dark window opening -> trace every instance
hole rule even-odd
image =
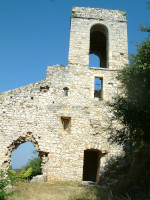
[[[64,130],[68,132],[70,132],[71,126],[71,118],[69,117],[61,117],[61,118],[63,129]]]
[[[103,79],[98,77],[95,77],[94,88],[94,97],[96,97],[102,99],[102,93],[103,83]]]
[[[68,92],[69,88],[65,87],[64,89],[63,87],[64,93],[65,94],[63,95],[68,96]]]
[[[47,85],[45,86],[40,86],[40,92],[47,92],[49,90],[49,86]]]
[[[90,31],[90,46],[89,55],[92,54],[96,55],[94,60],[91,59],[91,56],[89,56],[89,67],[99,67],[106,68],[107,66],[107,50],[108,52],[107,45],[107,38],[108,32],[106,28],[102,25],[98,24],[92,27]],[[98,58],[99,62],[97,63],[96,59],[97,60]]]
[[[98,181],[99,177],[100,161],[100,151],[96,150],[85,150],[84,153],[84,158],[83,173],[83,181],[91,181],[95,182]]]

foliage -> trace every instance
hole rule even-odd
[[[10,169],[9,172],[9,177],[11,181],[12,182],[13,182],[17,180],[21,180],[26,179],[31,176],[33,170],[31,167],[27,169],[26,168],[22,168],[20,172],[16,172],[15,170]]]
[[[124,162],[124,166],[120,165],[116,172],[114,173],[112,178],[116,179],[118,181],[114,185],[113,191],[120,192],[127,192],[132,195],[131,197],[135,199],[149,199],[150,195],[149,191],[150,181],[150,175],[149,170],[150,160],[150,38],[148,34],[148,37],[143,40],[141,44],[136,44],[136,54],[134,55],[132,54],[130,58],[130,63],[126,66],[119,72],[118,79],[121,84],[121,91],[123,92],[115,97],[113,103],[110,103],[115,117],[111,120],[118,120],[122,126],[118,128],[111,128],[112,133],[110,138],[112,142],[122,144],[124,148],[125,152],[125,156],[123,158]],[[117,168],[118,162],[120,160],[120,156],[115,163],[109,163],[108,170],[107,170],[109,178],[113,170]],[[148,24],[145,26],[140,26],[141,30],[145,32],[150,33],[150,27]],[[150,0],[148,3],[148,8],[150,8]],[[105,179],[107,174],[105,172]]]
[[[13,194],[11,193],[6,192],[6,189],[7,187],[10,183],[10,181],[7,175],[6,175],[0,171],[0,200],[4,200],[7,199],[8,195],[9,196]]]
[[[41,173],[41,165],[42,159],[39,157],[35,157],[33,158],[27,163],[26,167],[27,169],[32,168],[32,174],[30,176],[31,179],[33,176],[40,175]]]
[[[31,152],[33,153],[32,160],[31,158],[27,164],[26,163],[26,168],[24,165],[21,169],[13,170],[10,168],[10,171],[9,169],[8,174],[12,183],[22,180],[26,179],[30,179],[34,176],[42,174],[41,173],[41,165],[42,159],[39,157],[34,157],[37,156],[37,152],[35,151]]]
[[[146,144],[150,144],[150,87],[150,39],[148,36],[141,44],[137,44],[137,55],[131,55],[130,62],[124,69],[119,72],[118,79],[120,80],[123,93],[120,97],[119,95],[113,100],[115,101],[111,104],[114,113],[115,119],[119,120],[124,127],[122,130],[117,131],[117,140],[123,143],[126,139],[138,146],[142,146]]]
[[[112,192],[113,195],[117,195],[120,196],[128,194],[131,198],[133,200],[137,200],[150,199],[150,194],[149,190],[150,186],[150,172],[149,168],[150,164],[150,146],[146,146],[145,148],[141,148],[140,150],[125,154],[125,157],[120,156],[113,158],[109,159],[105,167],[105,171],[101,173],[100,184],[103,185],[108,186]]]
[[[149,32],[150,34],[150,26],[147,22],[145,26],[141,25],[140,28],[141,31],[145,32]],[[150,1],[148,1],[147,4],[147,8],[150,9]]]

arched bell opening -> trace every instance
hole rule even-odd
[[[89,58],[89,67],[106,68],[108,67],[108,62],[107,58],[108,52],[108,32],[107,28],[103,25],[99,24],[93,25],[90,31],[90,41]],[[90,55],[95,55],[95,58],[91,57]],[[99,62],[96,61],[99,60]]]

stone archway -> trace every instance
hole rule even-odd
[[[38,143],[33,135],[33,133],[31,132],[27,132],[26,135],[21,136],[17,139],[12,142],[7,148],[6,158],[5,159],[2,165],[2,168],[6,170],[8,170],[9,167],[11,162],[11,154],[19,145],[24,143],[28,141],[30,141],[34,146],[36,150],[39,154],[39,155],[42,159],[41,168],[43,174],[43,168],[42,168],[48,160],[48,152],[41,151],[39,147]]]

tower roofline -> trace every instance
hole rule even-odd
[[[82,18],[93,19],[108,20],[110,19],[116,21],[126,21],[126,13],[125,11],[106,9],[98,8],[82,7],[72,7],[72,17],[75,18]]]

